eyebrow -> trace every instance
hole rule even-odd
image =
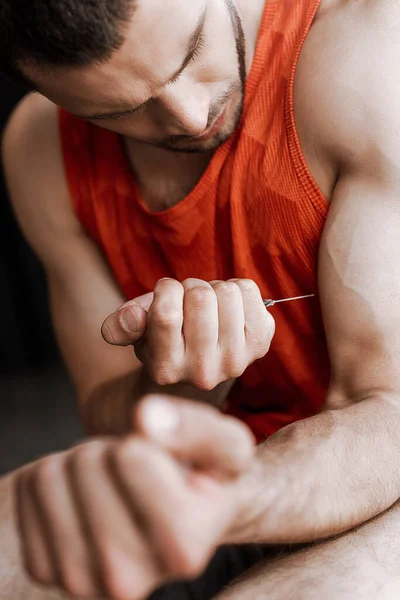
[[[193,58],[195,52],[204,26],[206,11],[205,9],[200,17],[195,30],[190,37],[186,50],[184,59],[180,67],[164,85],[167,85],[173,82],[181,75]],[[129,114],[133,114],[138,111],[153,99],[150,98],[139,105],[128,109],[124,111],[112,112],[102,112],[89,115],[74,115],[78,117],[87,120],[102,120],[115,118],[124,116]]]

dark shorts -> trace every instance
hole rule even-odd
[[[193,582],[189,583],[178,583],[169,585],[159,590],[153,594],[149,600],[210,600],[234,580],[265,557],[269,552],[261,546],[235,546],[221,548],[214,557],[206,571],[200,578]]]

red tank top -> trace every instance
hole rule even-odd
[[[264,298],[282,298],[317,292],[318,247],[329,205],[312,178],[303,157],[294,123],[293,102],[294,75],[300,50],[315,16],[320,0],[267,0],[254,61],[247,81],[244,112],[240,127],[230,140],[216,152],[203,177],[189,195],[174,207],[157,214],[151,213],[141,200],[118,135],[73,117],[64,111],[60,111],[60,127],[67,179],[76,213],[89,234],[101,248],[126,298],[130,299],[153,290],[158,278],[171,277],[181,281],[191,276],[208,281],[217,279],[250,278],[257,282]],[[286,424],[316,414],[321,408],[329,382],[329,362],[318,299],[313,299],[275,306],[272,310],[277,323],[276,336],[268,355],[250,367],[235,385],[229,397],[229,412],[247,422],[260,441]]]

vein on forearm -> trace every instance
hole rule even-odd
[[[241,485],[245,508],[236,532],[238,543],[292,543],[313,541],[330,537],[349,530],[381,513],[395,503],[400,496],[400,402],[390,397],[379,396],[369,398],[340,410],[330,410],[281,430],[259,448],[258,460],[253,471]]]

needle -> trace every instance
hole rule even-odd
[[[292,298],[283,299],[279,300],[271,300],[273,299],[264,300],[264,304],[266,308],[272,307],[273,306],[278,303],[288,302],[298,300],[315,297],[315,293],[310,295],[300,296]]]

